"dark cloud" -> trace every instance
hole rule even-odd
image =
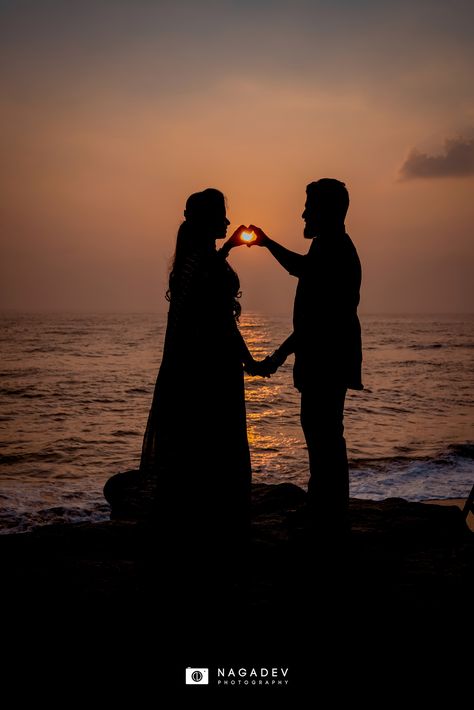
[[[401,179],[448,177],[461,177],[474,175],[474,139],[458,138],[446,139],[444,155],[431,155],[412,149],[400,170]]]

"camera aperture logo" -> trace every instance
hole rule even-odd
[[[289,682],[288,675],[288,668],[268,668],[264,667],[258,668],[246,668],[242,667],[238,668],[223,668],[219,667],[217,670],[217,677],[213,682],[222,687],[239,685],[240,686],[287,686]],[[194,668],[188,667],[186,670],[186,685],[209,685],[209,669],[205,668]]]
[[[192,668],[188,667],[186,670],[186,685],[209,685],[209,669],[205,668]]]

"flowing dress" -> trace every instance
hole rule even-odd
[[[156,515],[170,517],[190,532],[208,529],[214,534],[240,532],[248,524],[251,476],[250,456],[247,436],[243,370],[243,363],[246,347],[237,325],[234,310],[235,299],[239,291],[238,277],[221,254],[213,248],[189,253],[173,285],[162,361],[157,379],[144,437],[139,472],[156,480]]]

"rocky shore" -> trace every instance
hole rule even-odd
[[[380,629],[395,631],[402,629],[462,629],[469,623],[474,595],[474,538],[458,507],[412,503],[398,498],[378,502],[355,499],[350,500],[351,536],[348,550],[336,549],[330,552],[311,538],[305,513],[305,491],[291,484],[270,485],[253,484],[252,537],[244,550],[194,550],[192,542],[177,551],[158,538],[146,520],[120,519],[99,523],[48,526],[31,532],[0,537],[4,603],[16,638],[35,628],[35,634],[58,635],[63,645],[69,640],[75,648],[80,637],[92,652],[108,641],[109,654],[117,651],[127,639],[125,655],[131,663],[130,644],[141,647],[145,636],[162,650],[166,648],[169,661],[186,647],[186,663],[202,663],[203,652],[227,657],[245,646],[249,655],[265,648],[267,653],[302,646],[302,635],[318,633],[328,643],[344,643],[355,634],[381,638]]]

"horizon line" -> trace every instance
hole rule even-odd
[[[154,309],[150,310],[141,309],[125,310],[103,309],[55,308],[40,308],[32,309],[10,308],[0,308],[0,315],[48,315],[46,314],[80,315],[167,315],[167,310]],[[445,316],[474,315],[474,310],[458,311],[441,311],[427,310],[413,311],[401,310],[369,311],[365,310],[358,313],[359,316],[411,316],[415,315],[422,316]],[[248,309],[241,315],[252,314],[288,317],[288,312],[278,311],[270,311],[254,309]]]

